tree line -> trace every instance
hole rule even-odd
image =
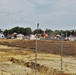
[[[73,30],[69,31],[71,30],[64,31],[66,30],[56,30],[54,31],[50,29],[46,29],[45,31],[41,29],[35,29],[33,32],[32,29],[29,27],[26,28],[22,27],[18,27],[18,26],[10,29],[7,29],[3,31],[0,29],[0,33],[3,32],[6,37],[8,34],[13,34],[15,32],[18,34],[28,35],[33,34],[39,33],[40,34],[44,33],[51,34],[52,33],[57,34],[61,34],[59,35],[64,34],[64,38],[65,37],[67,32],[67,36],[72,35],[76,35],[76,31]]]

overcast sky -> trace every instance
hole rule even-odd
[[[39,27],[42,29],[46,29],[59,30],[57,29],[61,30],[74,29],[76,29],[76,0],[0,0],[0,29],[6,29],[11,28],[16,26],[25,27],[31,27],[33,30],[36,29],[37,23],[39,23]]]

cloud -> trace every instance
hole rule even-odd
[[[2,23],[6,22],[4,23],[9,23],[10,22],[11,23],[18,22],[22,21],[23,22],[21,19],[26,19],[28,15],[29,17],[32,13],[33,15],[35,11],[34,9],[34,5],[27,1],[21,0],[0,0],[0,14],[1,18],[0,19],[0,24],[3,20],[4,22]]]
[[[68,29],[65,27],[69,26],[71,28],[75,28],[76,26],[75,27],[76,21],[76,0],[0,0],[0,27],[3,28],[9,28],[17,25],[26,27],[29,26],[34,29],[35,29],[37,23],[39,22],[41,26],[40,27],[44,29],[48,28],[57,29]]]

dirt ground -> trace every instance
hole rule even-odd
[[[38,41],[38,52],[41,53],[45,53],[56,54],[60,54],[61,46],[61,41],[51,40],[42,40]],[[34,40],[17,40],[11,39],[13,40],[5,39],[0,39],[0,45],[5,45],[14,47],[25,48],[32,51],[35,51],[36,47],[36,41]],[[71,55],[76,56],[76,41],[63,41],[62,45],[63,43],[63,55]]]
[[[39,45],[38,46],[39,49],[38,50],[39,50],[39,53],[38,53],[38,61],[37,61],[39,63],[35,64],[35,43],[34,43],[35,41],[32,42],[29,41],[29,42],[27,41],[27,43],[25,43],[25,41],[21,40],[21,43],[20,40],[15,40],[15,41],[12,41],[12,40],[0,40],[0,43],[1,45],[0,45],[0,75],[35,75],[35,71],[37,72],[37,75],[57,75],[57,74],[60,74],[60,71],[61,71],[61,62],[60,61],[61,60],[61,56],[59,55],[59,53],[54,53],[52,54],[52,51],[50,51],[50,48],[48,49],[48,47],[51,47],[47,45],[47,42],[46,41],[44,41],[43,42],[41,41],[41,42],[38,42]],[[67,74],[67,75],[76,75],[76,57],[75,56],[73,56],[73,54],[68,54],[67,52],[68,56],[66,55],[63,56],[63,62],[62,62],[62,71],[63,71],[63,73],[66,75]],[[52,43],[52,46],[53,46],[52,48],[53,48],[53,51],[55,47],[54,47],[56,45],[56,43],[59,45],[59,42],[54,42],[53,40],[52,42],[49,43]],[[74,46],[72,47],[72,45],[70,50],[72,50],[73,48],[74,52],[71,53],[74,53],[75,52],[75,46],[76,44],[72,42],[71,44],[74,44]],[[41,45],[41,43],[43,44],[43,43],[45,44],[46,43],[47,48],[46,48],[45,50],[43,49],[43,47],[39,48],[40,46],[44,46],[44,45]],[[35,70],[35,65],[37,65],[37,71]],[[70,44],[67,41],[66,44]],[[48,51],[46,51],[46,49],[48,49]],[[32,45],[31,43],[33,43]],[[55,43],[55,45],[53,45]],[[60,46],[58,46],[59,48]],[[66,46],[68,48],[68,46]],[[50,52],[48,52],[49,50]],[[26,45],[24,46],[24,45]],[[44,50],[42,51],[42,50]],[[64,42],[65,43],[65,42]],[[57,46],[56,46],[57,47]],[[70,47],[70,46],[69,46]],[[54,47],[54,48],[53,48]],[[74,48],[73,47],[74,47]],[[44,52],[45,51],[45,52]],[[66,54],[66,53],[65,53]]]

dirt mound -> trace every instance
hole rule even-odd
[[[1,70],[0,73],[0,75],[14,75],[12,74],[11,74],[5,71]]]
[[[16,59],[12,57],[12,58],[9,59],[9,61],[13,62],[11,63],[16,63],[22,65],[24,65],[26,63],[22,60]]]
[[[9,59],[9,62],[10,60],[13,64],[14,63],[18,64],[23,65],[29,68],[35,69],[35,65],[37,65],[38,68],[40,68],[40,64],[35,64],[35,62],[27,62],[22,60],[16,59],[12,57],[12,58]]]
[[[40,73],[50,75],[48,74],[53,75],[55,75],[60,72],[56,70],[58,69],[56,69],[50,68],[50,71],[49,69],[47,66],[41,65],[37,63],[37,64],[34,62],[26,62],[18,59],[12,58],[9,60],[14,63],[22,65],[28,68],[30,68],[35,70],[35,66],[37,66],[37,71]]]

